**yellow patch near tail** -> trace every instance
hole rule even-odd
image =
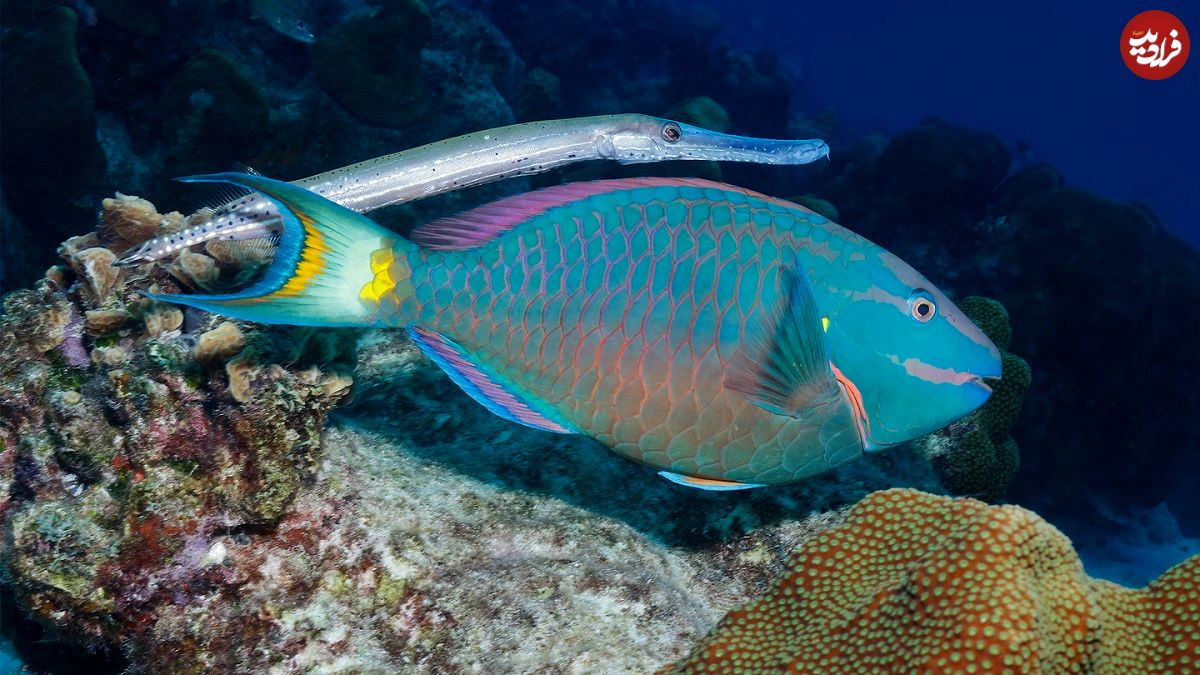
[[[389,246],[375,251],[371,254],[370,264],[374,277],[371,282],[364,285],[360,291],[359,296],[361,301],[378,305],[383,295],[391,291],[396,285],[396,281],[392,277],[390,271],[394,258],[393,248]]]

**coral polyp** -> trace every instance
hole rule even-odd
[[[997,672],[1113,673],[1188,672],[1200,647],[1200,556],[1191,557],[1140,591],[1087,577],[1067,538],[1035,514],[1015,506],[990,506],[974,499],[941,497],[912,490],[891,490],[872,494],[851,509],[844,523],[809,540],[789,557],[785,573],[766,595],[730,612],[690,656],[668,671],[679,673],[754,673]]]

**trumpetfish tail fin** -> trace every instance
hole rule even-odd
[[[260,280],[247,288],[230,294],[146,294],[153,299],[186,305],[236,318],[263,323],[322,326],[362,326],[375,324],[381,298],[396,288],[398,278],[407,279],[407,261],[393,256],[395,251],[411,245],[368,218],[295,185],[252,174],[233,172],[180,178],[183,183],[226,183],[259,192],[276,205],[283,219],[283,229],[273,261]]]

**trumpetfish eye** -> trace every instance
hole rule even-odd
[[[917,289],[909,298],[909,303],[910,314],[913,319],[920,323],[927,323],[933,319],[937,311],[936,305],[931,295],[926,291],[922,289]]]
[[[668,122],[663,127],[661,134],[664,140],[670,143],[676,143],[682,136],[682,131],[679,125],[674,122]]]

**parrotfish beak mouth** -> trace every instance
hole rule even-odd
[[[990,395],[993,391],[991,386],[986,382],[984,377],[977,376],[967,382],[971,385],[973,385],[983,390]],[[989,379],[999,379],[998,376],[994,378],[986,378]]]

